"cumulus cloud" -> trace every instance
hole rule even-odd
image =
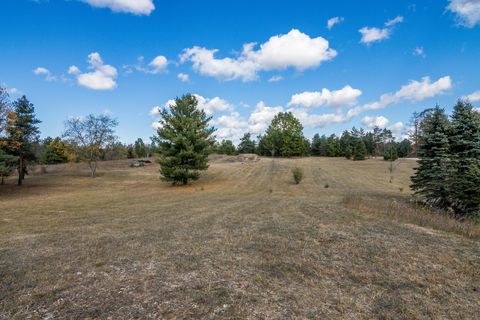
[[[327,27],[328,29],[332,29],[336,24],[339,24],[344,21],[344,18],[342,17],[340,17],[336,16],[338,17],[333,17],[329,19],[328,19],[327,23]]]
[[[283,111],[283,107],[281,106],[270,107],[266,105],[263,101],[257,103],[255,110],[251,113],[248,121],[249,127],[249,131],[255,134],[259,134],[263,132],[268,126],[275,115]]]
[[[57,77],[53,75],[52,74],[49,69],[48,69],[44,67],[38,67],[33,70],[33,72],[34,74],[40,76],[44,76],[45,80],[50,82],[58,80],[57,79]]]
[[[380,109],[387,107],[389,105],[403,101],[418,102],[444,93],[452,88],[452,82],[450,76],[443,77],[434,82],[433,83],[428,76],[422,78],[421,81],[413,80],[406,85],[402,86],[401,89],[394,93],[383,94],[378,101],[353,108],[348,111],[347,115],[348,119],[353,117],[364,111]]]
[[[406,138],[408,138],[408,136],[405,132],[405,125],[402,123],[404,122],[397,122],[386,128],[389,129],[392,133],[393,137],[394,137],[398,140],[402,140]]]
[[[104,63],[99,53],[94,52],[88,55],[88,61],[90,72],[83,73],[75,66],[71,66],[68,71],[70,75],[71,74],[75,75],[77,79],[78,84],[89,89],[96,90],[112,90],[116,88],[117,84],[115,80],[117,76],[117,72],[116,68],[110,65],[104,64]]]
[[[291,109],[286,110],[293,113],[295,117],[297,117],[304,127],[310,129],[316,129],[325,127],[331,124],[339,123],[347,121],[347,120],[344,114],[338,113],[314,114],[310,113],[305,109],[301,108],[297,108]]]
[[[227,139],[234,141],[238,141],[248,129],[248,122],[242,118],[238,112],[232,112],[228,115],[223,115],[216,119],[212,121],[212,125],[218,126],[217,130],[215,133],[218,139],[222,140]]]
[[[423,57],[421,58],[426,58],[426,54],[423,47],[416,47],[413,52],[413,55]]]
[[[449,4],[446,9],[456,14],[458,23],[463,26],[468,28],[472,28],[480,22],[480,0],[450,0]]]
[[[194,70],[203,75],[214,77],[221,80],[229,80],[240,79],[244,81],[251,81],[257,79],[259,71],[282,70],[289,68],[293,68],[299,71],[317,67],[323,62],[333,59],[338,53],[329,47],[328,41],[321,37],[312,38],[296,29],[292,29],[289,33],[281,35],[272,36],[269,40],[262,44],[256,49],[256,43],[248,43],[244,45],[241,54],[236,57],[216,58],[217,49],[210,49],[199,47],[198,46],[184,50],[180,57],[182,63],[188,61],[192,62]]]
[[[87,3],[94,7],[108,8],[115,12],[131,13],[137,15],[149,15],[155,8],[153,0],[81,0]]]
[[[189,75],[184,73],[179,73],[178,75],[177,73],[177,78],[181,80],[183,82],[188,82],[189,80]]]
[[[362,36],[360,42],[368,45],[374,42],[378,42],[389,38],[392,32],[393,26],[404,21],[403,16],[398,16],[395,18],[390,20],[385,23],[385,28],[369,27],[364,27],[358,30]]]
[[[471,102],[475,102],[480,101],[480,90],[479,90],[463,97],[462,98],[470,101]]]
[[[168,59],[164,55],[160,55],[155,57],[152,61],[145,65],[143,56],[140,56],[137,63],[133,65],[127,65],[123,66],[128,74],[133,73],[135,70],[147,74],[158,74],[162,73],[166,71],[169,63]]]
[[[331,91],[329,89],[323,88],[321,92],[316,91],[312,92],[305,92],[293,95],[288,105],[291,106],[297,106],[309,108],[316,107],[324,106],[338,107],[346,105],[352,105],[356,104],[358,98],[362,93],[359,89],[355,89],[348,85],[343,88],[339,90],[335,90]]]
[[[380,29],[375,27],[369,28],[371,27],[364,27],[358,30],[361,33],[362,37],[360,42],[365,44],[369,44],[371,43],[380,41],[389,38],[391,31],[390,29],[386,28]]]
[[[384,128],[388,125],[389,121],[386,117],[382,116],[365,116],[361,121],[361,123],[367,127],[367,128],[372,129],[376,127],[380,128]]]

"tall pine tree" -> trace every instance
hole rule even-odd
[[[185,185],[192,180],[197,180],[199,177],[199,171],[208,169],[208,163],[207,161],[209,149],[214,143],[213,133],[216,130],[208,125],[212,117],[207,117],[204,111],[198,108],[198,101],[193,95],[187,94],[181,98],[177,98],[174,103],[160,112],[161,119],[159,125],[158,133],[159,139],[159,157],[160,171],[163,179],[174,184],[181,183]]]
[[[35,116],[35,112],[33,104],[24,96],[13,102],[13,111],[8,114],[8,118],[5,130],[6,132],[6,138],[3,140],[5,149],[11,154],[17,157],[18,161],[17,167],[18,171],[18,185],[21,185],[26,173],[27,162],[35,158],[32,148],[32,144],[39,140],[39,129],[37,126],[40,122]]]
[[[415,174],[411,179],[412,183],[411,188],[415,191],[415,195],[422,197],[426,204],[439,208],[446,208],[450,206],[450,179],[452,171],[452,164],[450,158],[449,134],[450,124],[444,110],[437,106],[426,115],[422,123],[422,135],[420,138],[423,143],[419,145],[418,152],[419,159]]]
[[[460,217],[475,216],[480,217],[480,114],[474,111],[473,107],[469,102],[459,100],[455,106],[452,118],[452,122],[450,139],[450,143],[453,165],[454,168],[451,181],[451,187],[452,206],[456,215]]]

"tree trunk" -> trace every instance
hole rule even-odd
[[[19,186],[22,185],[23,176],[23,167],[24,169],[23,162],[23,158],[21,154],[19,158],[18,173],[18,183],[17,183]]]
[[[96,173],[97,163],[96,161],[90,161],[89,164],[89,166],[91,170],[91,177],[94,178],[96,177]]]

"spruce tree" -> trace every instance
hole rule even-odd
[[[181,183],[185,185],[192,180],[197,180],[199,177],[199,171],[208,169],[208,164],[207,160],[209,150],[214,142],[213,132],[216,130],[208,125],[212,117],[207,117],[204,111],[198,108],[198,101],[193,95],[187,94],[180,98],[176,98],[175,103],[164,109],[159,113],[161,117],[158,130],[159,142],[159,158],[160,170],[163,180],[171,182],[174,184]]]
[[[411,187],[414,191],[415,195],[419,196],[429,205],[435,207],[444,209],[450,207],[450,179],[452,171],[452,164],[450,158],[449,132],[450,128],[450,124],[444,110],[437,106],[425,116],[422,125],[422,134],[420,138],[421,143],[418,147],[418,153],[419,159],[415,174],[411,179],[412,183]]]
[[[469,102],[459,100],[454,108],[451,127],[450,144],[452,156],[453,168],[453,172],[451,182],[451,205],[456,215],[460,217],[473,216],[480,217],[480,116]]]
[[[354,149],[353,160],[359,161],[360,160],[365,160],[367,152],[367,150],[365,144],[362,140],[358,139],[357,139],[354,145]]]

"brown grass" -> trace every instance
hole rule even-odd
[[[215,162],[197,183],[184,187],[172,187],[158,179],[158,168],[155,164],[141,168],[129,168],[126,161],[100,163],[98,179],[88,178],[88,169],[83,166],[51,166],[47,174],[28,177],[23,188],[14,187],[12,179],[0,189],[0,319],[76,319],[175,318],[276,319],[280,318],[407,319],[435,318],[476,319],[480,311],[480,246],[477,240],[430,227],[422,227],[400,218],[350,207],[343,204],[344,197],[352,190],[360,190],[363,197],[408,198],[409,176],[415,163],[407,160],[398,167],[394,181],[390,184],[387,164],[379,160],[356,162],[339,159],[311,158],[270,160],[264,158],[257,162]],[[291,169],[295,167],[303,168],[305,178],[298,186],[292,182]]]

